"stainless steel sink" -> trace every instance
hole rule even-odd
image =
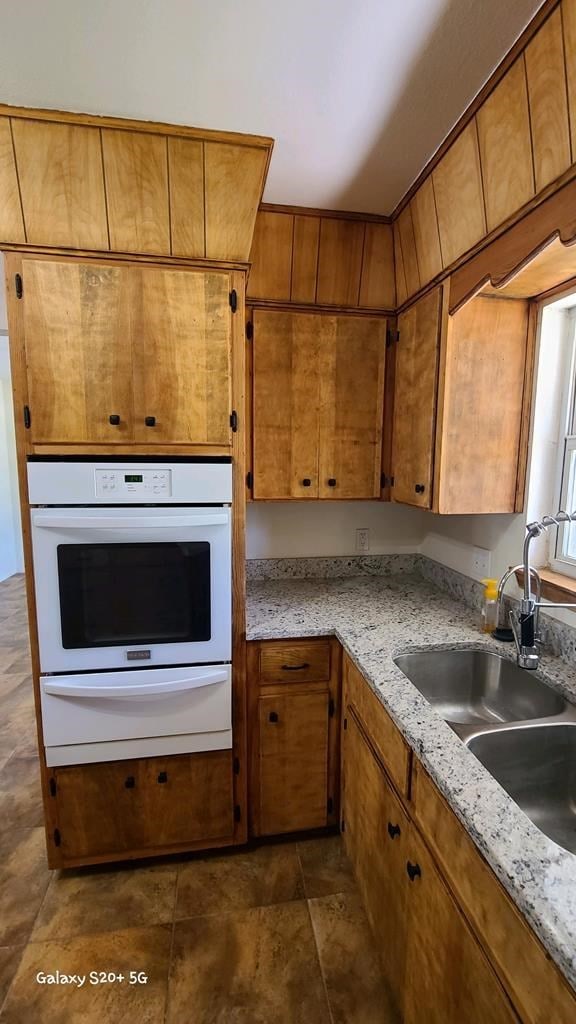
[[[420,653],[409,653],[397,656],[393,661],[447,722],[480,728],[489,725],[545,718],[562,713],[568,704],[563,697],[532,673],[520,668],[513,662],[489,651],[481,650],[432,650]]]
[[[571,723],[519,727],[478,734],[467,741],[467,746],[542,832],[570,852],[576,853],[576,723]]]

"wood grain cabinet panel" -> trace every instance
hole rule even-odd
[[[260,696],[258,700],[259,714],[259,833],[264,836],[321,827],[327,824],[329,715],[329,693],[326,689],[321,692],[302,692]]]
[[[403,1018],[404,984],[407,932],[407,888],[404,883],[405,866],[408,854],[409,821],[400,803],[396,798],[380,765],[373,753],[355,716],[347,713],[345,730],[342,737],[343,803],[344,841],[365,906],[391,999],[392,1017],[389,1024],[400,1024]]]
[[[12,126],[27,240],[36,244],[85,249],[107,250],[109,246],[101,146],[99,129],[75,124],[57,124],[47,121],[30,121],[14,117]]]
[[[442,288],[437,288],[416,302],[398,318],[399,339],[396,350],[394,415],[392,451],[392,471],[394,478],[393,501],[430,508],[432,504],[433,463],[435,432],[439,346],[442,311]]]
[[[432,175],[436,205],[443,266],[447,267],[460,256],[478,242],[486,232],[486,223],[476,123],[474,118],[463,130],[446,152],[433,171]]]
[[[478,110],[477,119],[488,232],[493,230],[523,206],[535,194],[529,112],[524,58],[522,54],[511,67],[498,85]]]
[[[422,287],[442,271],[442,257],[440,247],[437,216],[432,176],[428,176],[415,194],[411,202],[412,217],[417,258]]]
[[[571,154],[562,29],[561,11],[558,7],[547,20],[526,48],[525,55],[533,149],[536,192],[540,191],[570,166]]]
[[[166,137],[141,132],[110,129],[102,129],[102,140],[111,248],[117,251],[147,253],[170,253],[170,244],[167,145]]]
[[[309,641],[294,641],[269,642],[260,647],[259,678],[261,684],[279,683],[327,682],[331,675],[331,647],[329,642]]]
[[[561,4],[561,10],[563,31],[565,63],[570,125],[570,136],[573,159],[576,159],[576,3],[572,0],[564,0]]]
[[[290,297],[292,302],[314,303],[316,299],[316,288],[320,232],[320,218],[306,215],[294,215],[291,293]]]
[[[393,234],[391,225],[380,223],[366,222],[359,304],[361,307],[393,309],[396,301],[394,269]]]
[[[105,264],[26,260],[23,263],[24,301],[23,313],[28,385],[28,400],[31,411],[31,440],[36,443],[105,442],[110,445],[133,441],[132,351],[130,329],[130,270]],[[120,416],[120,423],[116,427],[109,423],[110,414]]]
[[[416,248],[411,208],[410,204],[403,209],[398,218],[398,225],[400,236],[406,284],[408,296],[412,296],[419,290],[421,283]]]
[[[317,315],[258,310],[254,311],[253,330],[253,462],[254,474],[253,495],[254,499],[318,498],[318,475],[320,411],[320,336]]]
[[[221,143],[204,142],[205,168],[206,258],[246,262],[249,258],[257,211],[264,183],[269,152],[267,148]]]
[[[319,498],[378,498],[380,493],[386,333],[386,320],[364,317],[319,317],[320,346],[320,431]]]
[[[398,306],[402,306],[406,301],[408,297],[408,293],[401,241],[398,220],[396,219],[392,225],[393,229],[394,263],[395,271],[396,293],[397,302]]]
[[[21,243],[26,241],[19,191],[18,179],[12,141],[10,122],[8,117],[0,117],[0,241]]]
[[[107,855],[129,855],[132,851],[182,845],[188,843],[217,841],[234,835],[232,751],[226,750],[196,754],[93,764],[53,769],[56,786],[57,812],[61,844],[60,851],[64,862],[79,859],[96,860]]]
[[[135,436],[137,441],[148,444],[171,443],[218,445],[230,445],[231,381],[231,312],[229,304],[230,276],[224,273],[142,267],[131,269],[135,280],[135,309],[138,314],[132,319],[135,386]],[[150,416],[155,421],[151,426],[145,423]]]
[[[168,151],[170,203],[171,253],[176,256],[202,258],[205,254],[204,191],[204,143],[199,140],[169,137],[167,141]]]
[[[472,300],[448,321],[443,380],[443,409],[439,430],[440,460],[436,468],[438,512],[450,514],[513,512],[515,506],[519,448],[524,396],[524,371],[527,359],[528,333],[528,303],[522,300],[478,297]]]
[[[321,221],[316,301],[321,304],[348,306],[358,305],[365,227],[363,222],[351,221],[324,217]]]
[[[248,297],[276,300],[291,300],[292,248],[294,228],[294,216],[283,213],[260,211],[256,219],[251,255],[252,265],[249,276],[247,293]]]
[[[404,979],[404,1024],[463,1024],[518,1024],[518,1020],[505,993],[473,934],[449,892],[422,840],[411,826],[407,843],[408,859],[403,871],[402,883],[406,891],[406,965]]]

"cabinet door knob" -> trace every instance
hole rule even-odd
[[[310,667],[310,663],[304,662],[297,665],[293,665],[283,664],[281,667],[282,671],[296,671],[308,669]]]
[[[134,776],[128,776],[125,780],[124,786],[128,789],[135,788],[135,780]]]
[[[411,882],[413,882],[416,878],[421,876],[421,870],[419,864],[412,864],[409,860],[406,865],[406,869]]]
[[[110,425],[116,426],[120,424],[120,416],[117,414],[111,414],[109,417],[109,421]]]
[[[302,486],[307,487],[309,487],[311,484],[311,479],[309,478],[304,478],[302,481]]]
[[[415,492],[419,494],[423,494],[425,490],[425,485],[423,484],[416,484],[415,487]]]
[[[157,778],[157,782],[160,784],[166,783],[168,780],[168,775],[166,771],[160,771]]]
[[[393,839],[401,834],[401,830],[399,825],[395,825],[388,821],[387,830],[388,828],[388,833],[391,839]]]
[[[329,478],[328,481],[328,486],[333,487],[335,487],[337,483],[336,479],[334,478]]]
[[[155,416],[146,416],[145,419],[145,425],[148,427],[154,427],[156,424],[156,420]]]
[[[277,723],[279,719],[278,713],[274,711],[273,711],[269,713],[269,722],[273,723]]]

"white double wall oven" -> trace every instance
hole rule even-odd
[[[142,460],[134,462],[117,458],[104,461],[33,458],[28,464],[28,478],[41,679],[42,720],[47,764],[58,765],[225,748],[232,745],[231,694],[232,624],[232,467],[229,459]]]

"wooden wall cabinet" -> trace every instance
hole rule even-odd
[[[230,446],[232,315],[229,297],[233,282],[228,272],[188,270],[153,266],[22,258],[22,284],[21,313],[24,341],[28,408],[30,412],[29,441],[31,445],[190,445],[226,447]]]
[[[253,499],[378,498],[380,490],[384,388],[386,320],[369,317],[302,313],[256,309],[253,316],[252,364]]]
[[[527,456],[526,437],[531,401],[531,374],[535,323],[528,300],[479,295],[449,317],[448,312],[449,284],[432,290],[398,316],[399,339],[396,348],[392,472],[394,478],[392,500],[447,514],[513,512],[522,509],[524,472]]]
[[[284,642],[254,642],[248,644],[248,691],[252,732],[251,769],[251,829],[253,835],[274,835],[324,827],[338,821],[340,665],[340,646],[335,640],[305,640]]]
[[[408,778],[402,752],[406,744],[380,702],[348,656],[344,654],[342,709],[342,824],[344,840],[363,899],[398,1022],[405,1024],[462,1024],[462,1020],[474,1024],[538,1024],[549,1019],[558,1024],[569,1024],[576,1016],[576,998],[415,756],[408,759]]]

